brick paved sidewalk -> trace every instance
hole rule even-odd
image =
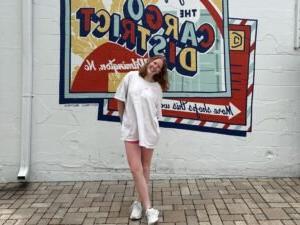
[[[170,225],[196,224],[207,225],[300,225],[300,178],[280,178],[276,179],[202,179],[180,180],[153,180],[151,185],[153,205],[161,211],[159,224]],[[93,224],[146,224],[145,217],[140,221],[132,221],[128,220],[130,205],[135,198],[134,189],[132,181],[100,181],[96,182],[54,182],[30,183],[26,185],[18,183],[0,183],[0,225],[43,224],[82,224],[86,225]]]

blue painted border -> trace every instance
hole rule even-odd
[[[64,65],[65,57],[64,53],[65,51],[65,22],[64,24],[65,18],[65,0],[61,0],[60,3],[60,71],[59,90],[59,104],[61,104],[68,103],[65,98],[64,95],[64,85],[65,81],[64,76],[64,69],[65,63]]]

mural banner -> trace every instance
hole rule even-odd
[[[149,56],[162,54],[166,56],[170,77],[170,89],[165,93],[165,97],[231,97],[229,42],[228,19],[228,5],[227,0],[191,0],[187,1],[179,0],[170,1],[166,0],[126,0],[114,1],[92,0],[87,1],[77,0],[61,0],[61,58],[60,103],[96,102],[105,98],[111,98],[124,75],[131,70],[137,70]]]
[[[146,61],[149,56],[164,55],[167,59],[170,88],[164,95],[162,106],[163,112],[163,119],[160,126],[168,127],[216,132],[243,136],[252,129],[252,106],[254,79],[257,20],[228,18],[228,0],[124,0],[116,1],[94,0],[61,0],[61,36],[60,81],[59,100],[60,104],[77,103],[99,103],[98,120],[118,121],[116,102],[113,98],[116,89],[126,73],[133,70],[138,70]]]
[[[163,113],[163,119],[160,125],[163,127],[169,127],[186,129],[199,130],[230,134],[243,136],[252,129],[252,107],[254,80],[256,38],[257,20],[237,19],[231,18],[229,31],[230,35],[230,47],[231,77],[232,96],[223,98],[165,98],[162,105]],[[99,107],[99,120],[107,120],[118,121],[118,114],[115,100],[105,100]]]

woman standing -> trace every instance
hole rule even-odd
[[[168,89],[167,68],[166,59],[162,56],[156,56],[149,59],[147,63],[137,71],[129,72],[123,79],[116,92],[115,97],[118,101],[118,107],[121,123],[121,139],[124,140],[127,158],[128,162],[134,181],[138,194],[138,200],[133,203],[130,219],[140,219],[142,216],[142,209],[145,209],[148,224],[155,224],[158,220],[159,211],[151,207],[148,186],[150,174],[150,167],[153,154],[153,150],[159,139],[159,125],[158,121],[161,117],[161,110],[162,92]]]

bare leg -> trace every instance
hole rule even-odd
[[[149,186],[150,175],[151,161],[153,154],[153,149],[147,149],[143,147],[141,147],[141,158],[143,170],[143,173],[149,190]],[[141,197],[139,195],[139,201],[141,201]]]
[[[142,161],[142,154],[141,147],[136,143],[126,142],[125,140],[125,145],[127,158],[130,169],[139,195],[139,197],[145,209],[151,208],[151,203],[149,197],[148,187],[147,182],[144,176]]]
[[[149,149],[142,147],[142,152],[141,157],[143,170],[144,176],[146,180],[147,184],[149,184],[150,174],[151,162],[153,154],[153,149]]]

